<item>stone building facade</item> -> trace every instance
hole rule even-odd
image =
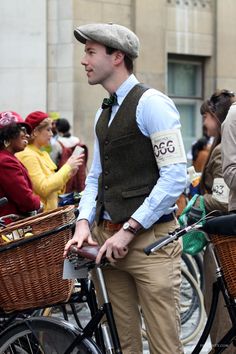
[[[57,111],[61,116],[69,119],[72,124],[74,134],[79,135],[92,151],[94,114],[106,92],[99,86],[89,86],[83,68],[80,63],[85,48],[73,38],[73,30],[76,25],[94,22],[115,22],[126,26],[135,31],[140,38],[141,46],[140,56],[135,64],[135,73],[140,80],[168,94],[175,102],[181,114],[183,133],[186,150],[190,148],[192,141],[201,135],[202,122],[199,112],[200,103],[217,88],[236,90],[236,74],[234,67],[236,53],[234,24],[235,0],[33,0],[1,0],[0,5],[1,20],[0,27],[0,83],[1,87],[0,110],[16,110],[24,116],[33,110]]]

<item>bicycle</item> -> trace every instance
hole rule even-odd
[[[31,317],[10,326],[3,331],[0,335],[0,351],[2,354],[14,352],[14,349],[16,353],[33,354],[42,353],[46,354],[53,353],[63,354],[76,353],[89,353],[93,354],[110,353],[122,353],[111,305],[109,301],[101,268],[101,266],[95,264],[96,253],[94,255],[94,248],[84,246],[79,250],[73,246],[70,258],[76,268],[84,273],[94,269],[96,273],[101,290],[103,300],[103,304],[98,309],[97,302],[90,301],[90,304],[92,313],[92,317],[86,327],[78,329],[62,319],[38,317]],[[71,296],[70,302],[78,302],[85,299],[81,293],[76,293]],[[90,299],[96,299],[95,291],[93,287],[89,289],[93,294]],[[56,332],[60,334],[58,339],[60,344],[56,343],[55,338]],[[101,324],[101,320],[106,316],[106,323]],[[96,344],[92,338],[95,332]],[[22,347],[22,352],[18,350]]]
[[[88,302],[92,317],[96,314],[98,310],[96,300],[96,296],[95,291],[91,282],[86,282],[83,278],[81,281],[81,288],[79,293],[73,294],[74,298],[72,296],[69,301],[59,304],[63,311],[63,315],[67,320],[67,314],[65,310],[65,305],[69,303],[72,306],[77,303]],[[44,319],[40,318],[34,319],[26,319],[30,322],[24,321],[24,325],[22,323],[13,327],[15,333],[18,327],[20,332],[23,326],[26,326],[27,323],[30,323],[30,327],[33,328],[35,327],[34,331],[37,331],[37,327],[43,328],[44,324]],[[103,334],[101,333],[100,324],[97,323],[97,327],[94,327],[95,339],[96,343],[102,348],[104,348]],[[187,305],[188,307],[184,309],[183,313],[186,317],[186,314],[194,303],[193,299],[201,297],[199,295],[195,296],[196,291],[192,291],[193,296],[192,297],[191,292],[187,301],[184,305],[188,304]],[[61,230],[56,228],[55,230],[46,232],[42,235],[38,235],[37,238],[45,237],[53,233],[55,234]],[[79,322],[79,319],[75,310],[72,310],[78,327],[81,331],[83,329]],[[75,332],[77,333],[75,328],[70,329],[73,338]],[[26,239],[21,241],[21,243],[28,243],[31,241]],[[43,314],[44,310],[40,307],[39,315]],[[117,346],[116,342],[118,338],[115,333],[115,346]],[[60,323],[58,321],[54,326],[60,327]],[[92,334],[91,330],[86,334],[90,337]],[[45,322],[45,326],[49,326],[50,322]],[[109,338],[107,333],[105,332],[105,338]],[[114,323],[108,326],[114,328]],[[62,229],[67,227],[67,225],[63,225]],[[102,332],[107,331],[104,328]],[[7,248],[11,248],[10,244]],[[93,258],[93,266],[95,266]],[[86,263],[86,260],[81,263]],[[189,288],[191,290],[191,283]],[[92,266],[89,261],[90,267]],[[48,307],[46,303],[45,307]],[[111,347],[111,344],[107,345]],[[65,327],[65,324],[62,325]],[[113,333],[113,330],[110,332]],[[191,277],[191,275],[188,276]],[[7,331],[8,334],[8,328]]]
[[[202,293],[198,284],[191,274],[184,268],[182,268],[182,281],[180,293],[181,293],[181,321],[182,333],[181,338],[183,345],[187,344],[197,336],[201,329],[204,323],[205,314]],[[48,308],[41,310],[40,315],[47,316],[53,316],[60,317],[66,320],[70,320],[72,315],[77,326],[82,330],[82,327],[79,314],[78,315],[77,305],[82,303],[87,305],[88,309],[86,311],[93,315],[96,310],[92,304],[97,301],[93,284],[91,280],[77,279],[77,286],[80,292],[80,298],[76,303],[72,302],[72,298],[64,305],[60,304],[54,307]],[[145,340],[147,340],[147,335],[143,322],[142,335]],[[84,302],[80,301],[84,298]]]
[[[96,253],[94,253],[94,247],[84,247],[80,250],[74,249],[75,254],[79,253],[79,258],[74,260],[77,268],[84,273],[84,269],[88,271],[95,267],[104,298],[104,305],[98,310],[95,290],[92,283],[86,279],[81,279],[81,287],[79,292],[73,294],[68,302],[58,305],[72,304],[84,302],[88,302],[92,318],[84,329],[76,320],[79,330],[74,327],[67,328],[64,320],[60,323],[57,318],[50,322],[50,319],[32,318],[25,320],[17,325],[7,329],[0,337],[0,350],[6,350],[5,346],[15,346],[15,338],[19,342],[30,342],[35,352],[36,349],[33,336],[32,338],[32,332],[38,338],[40,332],[40,347],[49,346],[51,350],[54,344],[50,342],[50,336],[54,334],[47,335],[47,343],[43,333],[49,333],[51,325],[51,333],[55,330],[60,330],[60,334],[65,327],[67,332],[70,332],[64,342],[68,344],[69,336],[73,346],[67,349],[66,353],[73,352],[74,345],[76,349],[85,350],[88,346],[91,353],[100,353],[98,347],[102,348],[102,352],[110,352],[107,350],[113,350],[118,353],[120,349],[119,345],[119,341],[112,313],[111,305],[108,302],[105,286],[100,267],[96,267],[94,261],[96,257]],[[201,293],[192,276],[183,269],[185,290],[184,294],[188,298],[182,298],[183,301],[191,303],[196,296],[201,303],[200,309],[203,308]],[[101,326],[100,322],[105,313],[108,320],[108,327]],[[26,341],[23,335],[23,329],[26,333],[27,337]],[[95,336],[95,343],[90,340],[93,335]],[[25,353],[30,353],[29,349],[24,347]],[[200,310],[198,318],[202,318]],[[183,314],[187,310],[183,308]],[[93,255],[89,253],[92,249]],[[10,342],[11,337],[14,339]],[[65,345],[61,348],[65,349]],[[89,262],[88,257],[91,259]],[[111,335],[110,338],[109,331]]]
[[[52,273],[51,266],[43,261],[39,255],[39,265],[44,276],[59,279],[60,275],[60,271],[57,264],[60,257],[62,262],[62,253],[65,243],[60,246],[59,250],[55,247],[58,241],[66,242],[70,236],[74,225],[75,215],[73,206],[65,206],[51,212],[44,213],[34,217],[28,218],[16,223],[5,225],[5,218],[9,219],[9,215],[1,217],[0,220],[2,222],[1,235],[0,239],[5,241],[0,248],[1,257],[5,259],[5,263],[1,261],[1,294],[7,293],[1,296],[0,307],[0,332],[12,325],[20,323],[31,316],[39,316],[46,315],[49,310],[47,306],[55,306],[51,300],[47,303],[50,297],[53,301],[60,300],[60,292],[62,292],[62,297],[67,297],[71,290],[72,281],[62,283],[62,281],[57,282],[59,297],[54,290],[54,294],[46,294],[44,289],[41,290],[37,283],[41,277],[38,273],[35,279],[31,280],[31,273],[34,278],[34,262],[30,258],[31,253],[36,256],[35,250],[37,250],[37,257],[40,252],[43,259],[47,254],[50,259],[47,248],[54,245],[54,253],[59,253],[59,257],[56,255],[57,260]],[[22,273],[23,278],[27,279],[23,286],[17,287],[19,280],[18,274]],[[70,303],[74,317],[77,321],[79,327],[79,319],[75,310],[73,302]],[[79,303],[84,302],[85,295],[85,291],[80,291],[80,298],[75,301]],[[41,300],[37,293],[40,290],[47,297]],[[47,230],[53,221],[49,221],[54,219],[53,223],[58,226],[51,230]],[[66,317],[65,304],[60,305],[65,318]],[[32,323],[41,324],[44,319],[39,318]],[[2,198],[0,202],[2,205],[7,203],[7,198]],[[46,231],[38,234],[41,229]],[[42,228],[41,223],[47,224]],[[49,266],[49,275],[46,271]],[[14,215],[14,219],[19,219],[18,217]],[[89,294],[89,290],[86,290],[86,294]],[[20,299],[26,296],[26,300]],[[29,232],[32,236],[28,238]],[[61,324],[56,324],[58,328]],[[70,223],[63,224],[65,221]],[[30,283],[33,283],[32,288]]]
[[[181,340],[184,345],[193,340],[201,330],[204,322],[205,315],[202,292],[197,282],[191,274],[186,269],[182,267],[182,271],[181,298],[181,323],[182,331]],[[68,304],[70,307],[69,312],[72,312],[76,324],[81,330],[82,328],[75,304],[70,299],[66,305],[59,304],[58,306],[49,308],[40,312],[40,315],[48,316],[53,315],[59,316],[66,320],[68,320],[70,316],[68,313]],[[86,299],[86,303],[92,316],[97,309],[90,306],[97,301],[94,290],[91,292],[90,288],[93,288],[93,284],[90,279],[89,286],[84,279],[77,279],[78,283],[77,286],[83,294],[82,298]],[[143,321],[142,335],[145,340],[147,339],[147,335]],[[80,299],[77,304],[81,303]]]
[[[200,220],[192,225],[179,229],[155,242],[144,249],[144,252],[148,255],[154,252],[177,239],[184,236],[188,232],[196,229],[200,229],[206,233],[208,240],[212,245],[212,252],[215,260],[216,268],[216,280],[213,284],[213,293],[210,311],[204,329],[200,338],[192,353],[192,354],[196,354],[200,353],[209,335],[214,319],[220,292],[221,292],[232,323],[232,326],[225,335],[215,346],[213,350],[215,354],[222,353],[236,338],[236,310],[235,306],[236,296],[236,288],[235,257],[236,243],[235,239],[236,231],[236,215],[233,214],[224,216],[212,217],[208,215],[205,220],[205,224],[203,226],[198,223],[203,220]]]

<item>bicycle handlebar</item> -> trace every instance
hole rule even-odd
[[[184,228],[178,229],[168,235],[163,237],[155,242],[144,248],[144,252],[148,255],[158,250],[181,237],[185,234],[193,229],[199,228],[202,226],[193,224],[194,225],[188,226],[187,226]]]
[[[224,236],[229,236],[236,237],[236,214],[230,214],[226,215],[208,218],[208,214],[205,219],[205,224],[203,225],[199,224],[199,221],[191,225],[189,225],[183,228],[178,229],[168,235],[161,238],[155,242],[145,248],[144,247],[144,252],[148,255],[167,245],[182,236],[189,232],[189,231],[199,229],[209,234],[216,234]]]

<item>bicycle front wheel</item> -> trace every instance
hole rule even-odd
[[[9,327],[0,334],[0,354],[6,354],[63,354],[79,333],[74,326],[65,321],[53,318],[46,318],[34,317],[15,324]],[[76,345],[71,354],[101,354],[101,352],[95,343],[89,338],[84,338],[82,342]]]

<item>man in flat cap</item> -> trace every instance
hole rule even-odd
[[[105,255],[112,265],[104,269],[105,279],[113,309],[123,353],[142,354],[141,326],[139,309],[141,308],[147,330],[150,352],[154,354],[177,354],[183,352],[180,337],[179,294],[181,278],[180,264],[182,245],[177,241],[148,257],[143,251],[144,248],[169,232],[174,231],[177,226],[175,214],[176,206],[175,202],[186,186],[186,159],[180,129],[179,114],[174,104],[167,96],[156,90],[140,84],[133,72],[133,60],[139,55],[139,38],[126,27],[115,24],[98,24],[80,25],[74,32],[76,39],[85,45],[85,54],[81,62],[85,69],[90,85],[101,84],[110,95],[98,110],[95,119],[95,144],[93,161],[86,183],[86,187],[79,208],[80,213],[76,225],[75,234],[65,247],[65,256],[70,245],[75,243],[80,248],[84,241],[92,245],[98,243],[101,247],[96,260],[98,264]]]

